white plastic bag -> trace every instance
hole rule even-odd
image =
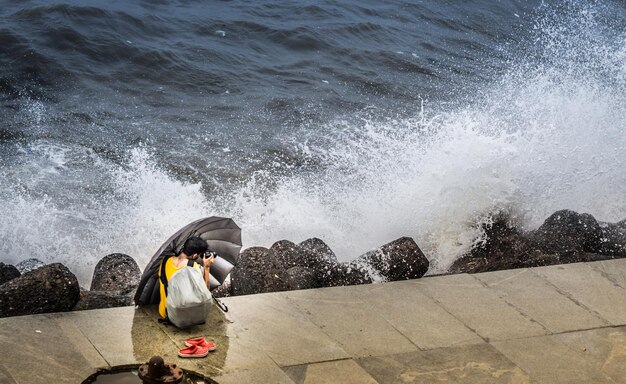
[[[204,281],[200,272],[192,267],[187,266],[174,273],[168,283],[168,291],[166,301],[167,315],[171,323],[180,328],[186,328],[195,325],[205,323],[213,303],[212,296]]]

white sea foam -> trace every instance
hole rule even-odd
[[[83,286],[88,286],[96,262],[105,255],[116,252],[126,253],[135,257],[143,268],[154,252],[169,235],[188,222],[211,213],[198,184],[183,184],[172,179],[164,172],[156,168],[148,152],[142,148],[133,149],[124,167],[113,164],[100,158],[90,150],[39,143],[33,146],[21,167],[16,167],[2,175],[14,181],[13,186],[2,190],[3,203],[0,207],[0,216],[4,218],[0,223],[0,253],[4,262],[15,263],[31,257],[37,258],[47,263],[60,262],[69,267],[78,277]]]

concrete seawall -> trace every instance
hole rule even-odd
[[[0,383],[80,383],[99,368],[144,363],[153,355],[162,355],[166,361],[208,376],[219,383],[429,383],[626,383],[626,259],[483,273],[429,277],[410,281],[233,297],[222,300],[231,310],[225,315],[215,307],[206,325],[183,331],[157,323],[155,308],[119,308],[5,318],[0,318]],[[218,343],[218,349],[207,357],[198,359],[180,359],[177,354],[185,338],[204,336]]]

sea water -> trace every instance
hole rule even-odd
[[[431,261],[431,273],[444,271],[453,261],[481,240],[480,224],[490,221],[494,214],[507,213],[522,229],[535,229],[552,212],[565,208],[592,214],[601,222],[626,219],[626,7],[622,1],[491,2],[388,1],[206,2],[165,0],[157,2],[4,0],[0,14],[0,261],[13,264],[33,256],[45,262],[64,262],[86,286],[97,261],[114,251],[129,254],[143,267],[164,240],[184,224],[207,215],[231,216],[243,229],[244,247],[319,236],[345,261],[401,236],[412,236]]]

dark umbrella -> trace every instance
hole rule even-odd
[[[191,237],[197,236],[207,241],[209,250],[216,253],[215,261],[210,270],[210,284],[212,289],[222,284],[236,263],[242,245],[241,238],[241,230],[232,219],[212,216],[192,222],[179,230],[164,243],[151,259],[142,276],[135,295],[134,300],[137,305],[146,305],[158,303],[160,298],[158,271],[162,261],[168,257],[178,255],[181,251],[186,240]]]

